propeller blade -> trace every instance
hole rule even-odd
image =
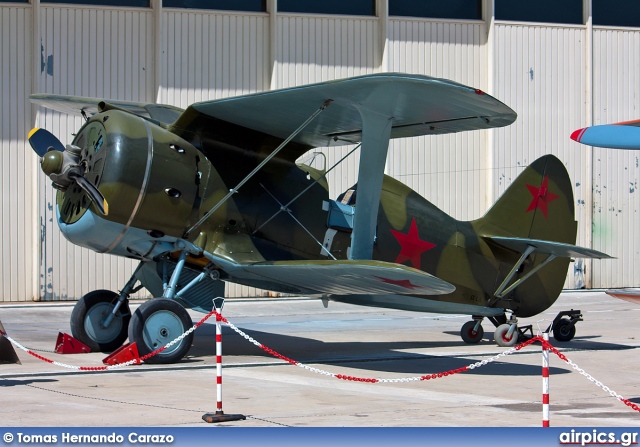
[[[109,209],[108,203],[100,191],[92,184],[82,176],[77,174],[71,176],[76,182],[88,195],[102,214],[104,215],[108,215]]]
[[[33,128],[28,135],[29,142],[34,151],[41,157],[45,155],[49,148],[52,148],[57,151],[64,152],[65,148],[58,138],[45,129],[39,128]]]

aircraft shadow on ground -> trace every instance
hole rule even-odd
[[[562,342],[556,341],[551,335],[550,340],[551,345],[560,348],[569,348],[573,350],[590,350],[594,351],[603,350],[621,350],[636,349],[636,347],[627,345],[595,341],[593,339],[602,338],[598,335],[593,336],[577,336],[568,342]],[[493,333],[486,332],[483,339],[483,342],[494,342]],[[449,331],[444,331],[443,333],[459,337],[459,332]]]
[[[8,379],[0,378],[0,387],[24,386],[35,384],[49,383],[54,382],[58,382],[58,380],[52,379],[23,379],[25,380],[18,379]]]
[[[336,368],[352,368],[383,372],[419,375],[430,374],[457,369],[485,359],[488,355],[480,355],[475,359],[472,354],[461,356],[435,356],[427,354],[401,352],[405,350],[426,349],[438,347],[466,347],[462,341],[443,342],[407,341],[380,342],[374,341],[340,342],[325,342],[309,338],[250,330],[243,331],[261,343],[287,357],[302,363],[331,365],[331,372],[340,373]],[[277,359],[248,341],[227,327],[223,327],[223,358],[242,356],[264,357],[266,362]],[[541,376],[541,366],[517,363],[511,360],[495,362],[464,373],[469,374],[517,376]],[[188,356],[183,362],[196,362],[198,357],[215,355],[215,326],[206,325],[199,328]],[[570,369],[551,367],[550,374],[563,374],[571,372]],[[503,349],[495,346],[497,352]]]

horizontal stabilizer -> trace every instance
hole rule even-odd
[[[89,116],[102,112],[106,108],[118,108],[137,115],[155,120],[167,124],[171,124],[182,114],[183,110],[173,106],[158,104],[111,100],[105,101],[95,98],[45,94],[34,94],[29,97],[32,103],[53,110],[69,114],[80,114],[83,112]]]
[[[600,259],[613,258],[607,254],[592,249],[564,243],[542,240],[523,238],[501,237],[494,236],[492,237],[484,237],[484,239],[490,240],[506,248],[522,253],[526,251],[529,246],[535,248],[534,252],[552,255],[556,257],[591,258]]]
[[[393,294],[430,295],[448,294],[455,290],[454,286],[436,277],[416,269],[403,265],[378,261],[345,261],[283,261],[239,266],[231,272],[232,276],[248,280],[260,280],[288,286],[311,294],[336,295],[370,295]]]

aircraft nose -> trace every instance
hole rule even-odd
[[[582,136],[587,129],[588,128],[582,128],[577,130],[576,130],[571,134],[570,138],[575,141],[580,142],[580,140],[582,137]]]

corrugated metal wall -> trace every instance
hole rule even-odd
[[[480,217],[525,165],[544,153],[553,153],[564,161],[574,181],[580,245],[591,246],[593,217],[593,246],[620,258],[615,261],[597,261],[588,266],[587,275],[594,287],[640,286],[638,268],[638,156],[633,152],[594,150],[568,140],[572,131],[586,125],[638,118],[640,30],[596,29],[591,36],[590,27],[503,23],[490,26],[484,21],[444,21],[382,17],[365,17],[200,11],[161,8],[156,1],[152,9],[23,5],[0,5],[0,82],[3,113],[0,119],[2,230],[1,301],[75,299],[96,288],[120,289],[134,267],[131,261],[96,254],[66,243],[53,221],[53,193],[48,181],[40,172],[25,137],[35,117],[25,97],[32,91],[174,104],[183,107],[193,102],[382,71],[399,71],[447,78],[488,91],[515,109],[520,116],[515,125],[493,132],[480,132],[397,141],[392,144],[386,170],[456,218],[465,220]],[[82,120],[39,109],[36,122],[69,142]],[[358,151],[328,176],[334,197],[357,180]],[[329,168],[353,147],[342,147],[323,151]],[[263,294],[260,290],[231,286],[229,295]],[[573,287],[571,271],[566,287]]]
[[[618,259],[593,264],[593,287],[621,287],[640,286],[640,192],[637,187],[640,176],[640,152],[593,148],[593,248],[607,252]],[[594,34],[593,57],[593,124],[604,124],[640,118],[640,30],[595,29]]]
[[[34,243],[37,241],[34,222],[39,217],[33,201],[37,195],[36,181],[37,169],[37,157],[25,147],[24,141],[32,122],[32,109],[26,98],[32,89],[31,82],[33,70],[32,59],[28,57],[32,43],[32,15],[30,7],[0,7],[0,169],[1,173],[0,190],[0,243],[2,259],[0,273],[0,301],[21,301],[32,300],[38,296],[37,279],[33,274],[36,268]]]
[[[38,92],[146,102],[154,102],[153,37],[153,19],[151,11],[140,9],[115,10],[104,8],[48,7],[40,7],[41,65],[38,80]],[[56,300],[77,299],[90,291],[98,289],[118,290],[127,282],[136,263],[131,260],[97,253],[71,244],[62,236],[55,221],[55,194],[48,179],[40,171],[40,246],[41,252],[39,260],[40,298],[44,300]],[[53,132],[65,144],[72,142],[73,134],[81,125],[83,119],[43,109],[38,112],[37,125]],[[25,151],[31,151],[27,144]]]

